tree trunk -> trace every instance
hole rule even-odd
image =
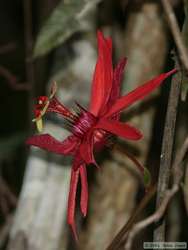
[[[92,190],[90,197],[90,206],[88,219],[86,229],[82,235],[80,250],[89,250],[105,249],[119,230],[126,222],[130,216],[136,204],[135,197],[137,193],[138,183],[134,175],[129,170],[130,163],[126,157],[121,154],[120,156],[127,168],[122,168],[116,160],[105,161],[101,168],[97,173],[96,181]],[[123,93],[132,90],[145,81],[159,74],[164,64],[167,50],[167,36],[163,20],[159,11],[159,5],[156,3],[143,3],[139,9],[131,12],[128,18],[126,29],[124,34],[125,40],[123,47],[125,51],[117,52],[117,54],[125,55],[128,59],[128,65],[126,69],[123,87]],[[147,110],[142,110],[140,106],[136,108],[136,116],[130,120],[143,131],[144,136],[143,140],[130,146],[126,145],[126,150],[134,149],[134,152],[137,152],[137,158],[143,162],[146,160],[150,144],[153,124],[153,120],[155,109],[152,104]]]

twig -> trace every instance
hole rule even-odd
[[[26,234],[22,230],[18,232],[12,240],[8,242],[8,245],[6,249],[9,250],[21,250],[36,249],[36,248],[31,247],[30,249],[28,241]]]
[[[170,0],[161,0],[165,13],[167,17],[170,29],[174,38],[174,40],[176,44],[179,54],[181,61],[187,72],[188,72],[188,52],[186,47],[184,44],[180,30],[178,24],[177,20],[172,7],[169,1]]]
[[[185,185],[183,185],[183,191],[184,195],[183,195],[185,207],[187,214],[188,216],[188,191],[187,187],[188,179],[188,167],[185,172]]]
[[[19,83],[15,75],[14,75],[6,68],[2,66],[0,66],[0,75],[4,77],[7,81],[7,82],[12,89],[17,90],[29,90],[30,88],[30,86],[26,83]]]
[[[10,209],[14,207],[16,207],[17,202],[17,198],[11,191],[7,184],[1,176],[0,177],[0,207],[1,211],[5,217],[5,222],[0,231],[0,249],[2,249],[8,237],[12,224],[12,215],[10,215]]]
[[[133,242],[133,240],[136,234],[151,224],[160,220],[163,216],[164,215],[168,205],[172,198],[177,192],[179,190],[181,181],[183,174],[183,170],[180,166],[187,152],[188,148],[188,137],[187,137],[175,160],[172,168],[173,172],[173,185],[171,189],[166,191],[163,199],[155,213],[143,220],[135,225],[129,233],[127,241],[125,247],[126,250],[130,250]]]
[[[182,169],[179,168],[179,166],[182,162],[183,161],[186,154],[188,150],[188,137],[187,137],[184,142],[180,150],[175,159],[172,167],[173,179],[173,183],[178,184],[180,183],[181,179],[182,179],[183,173]]]
[[[161,201],[165,195],[167,189],[168,189],[170,173],[170,169],[172,162],[172,157],[173,145],[174,141],[175,127],[177,112],[178,103],[181,89],[180,82],[178,81],[179,77],[179,73],[178,73],[173,76],[171,84],[170,94],[169,95],[167,111],[164,130],[161,155],[160,163],[160,167],[158,180],[157,199],[156,208],[157,210],[160,205]],[[154,241],[159,241],[164,242],[165,240],[165,221],[163,221],[161,225],[154,231]],[[176,65],[177,67],[177,62]]]
[[[16,44],[14,42],[10,42],[12,43],[9,43],[5,45],[0,45],[0,54],[4,54],[10,52],[16,48]]]
[[[135,211],[129,219],[128,221],[122,228],[118,233],[110,244],[107,248],[106,250],[114,250],[119,249],[120,246],[127,236],[127,234],[128,232],[135,222],[140,214],[151,200],[155,194],[156,192],[156,185],[155,185],[150,188],[150,189],[144,197],[140,203]]]
[[[12,192],[7,184],[1,176],[0,177],[0,209],[4,216],[6,217],[8,214],[11,207],[16,207],[17,202],[17,198]]]
[[[31,129],[32,111],[33,98],[34,82],[35,82],[34,75],[34,65],[32,57],[33,49],[33,33],[32,14],[32,0],[23,0],[24,20],[24,36],[26,56],[26,60],[25,64],[26,68],[26,75],[27,81],[30,86],[30,89],[28,99],[28,125],[29,129]]]
[[[178,190],[179,189],[178,185],[174,185],[172,189],[171,190],[167,190],[165,194],[165,197],[158,209],[155,213],[148,217],[144,220],[136,224],[133,228],[129,233],[128,239],[126,243],[125,248],[126,250],[130,250],[132,245],[133,241],[134,238],[137,233],[149,225],[155,222],[159,221],[159,219],[161,219],[165,212],[168,204],[171,199]]]

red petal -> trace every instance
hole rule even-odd
[[[142,134],[140,131],[126,123],[122,123],[117,121],[104,119],[101,119],[99,123],[98,123],[96,127],[99,128],[103,129],[113,134],[115,134],[126,139],[133,140],[138,140],[142,138]]]
[[[112,86],[113,71],[112,64],[112,45],[111,40],[110,38],[106,39],[105,39],[103,35],[100,31],[97,33],[98,39],[98,58],[95,70],[92,84],[91,97],[90,107],[89,108],[90,112],[97,116],[102,110],[105,106],[109,98]]]
[[[63,142],[61,142],[57,140],[48,134],[42,134],[44,135],[39,135],[31,137],[27,139],[26,144],[32,145],[46,150],[58,154],[63,154],[65,155],[74,153],[77,146],[79,142],[77,138],[73,136],[71,136],[67,137]]]
[[[71,227],[74,234],[75,239],[78,240],[76,229],[75,222],[75,214],[76,196],[77,188],[79,176],[79,167],[76,171],[72,169],[71,174],[70,187],[68,201],[68,210],[67,219],[68,223]]]
[[[88,188],[87,177],[87,173],[85,164],[82,164],[79,169],[80,169],[81,185],[81,198],[80,203],[81,211],[84,217],[85,217],[87,213],[88,201]]]
[[[113,84],[109,100],[107,105],[106,106],[106,110],[103,112],[105,113],[111,108],[115,101],[119,98],[120,94],[120,87],[122,79],[125,66],[127,62],[127,59],[125,58],[123,58],[117,65],[115,69],[114,68],[113,80]],[[113,117],[114,120],[119,120],[119,114],[118,114],[114,116]]]
[[[142,99],[152,91],[156,88],[168,77],[178,71],[175,69],[172,70],[166,73],[164,73],[153,79],[141,86],[140,86],[128,94],[124,96],[117,100],[110,110],[105,114],[105,117],[108,117],[118,113],[123,109],[129,106],[138,100]]]

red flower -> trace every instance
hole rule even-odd
[[[50,98],[45,97],[43,96],[39,98],[39,102],[36,108],[36,116],[35,121],[39,121],[45,112],[53,112],[58,113],[69,122],[72,135],[68,136],[63,142],[57,140],[48,134],[44,134],[31,137],[27,140],[27,144],[33,145],[58,154],[71,155],[74,157],[71,175],[69,196],[68,203],[68,221],[76,238],[75,219],[74,221],[75,209],[75,202],[78,180],[81,179],[81,193],[80,206],[83,216],[86,216],[87,212],[88,198],[88,191],[86,165],[91,164],[96,164],[93,153],[94,150],[99,150],[107,143],[109,135],[113,134],[129,140],[138,140],[142,138],[142,133],[137,129],[127,123],[123,123],[119,121],[121,111],[137,101],[138,100],[142,99],[161,84],[166,78],[176,72],[176,69],[158,76],[124,96],[120,97],[120,84],[126,62],[126,59],[122,59],[115,68],[113,71],[112,62],[112,42],[110,38],[104,38],[102,33],[98,31],[98,58],[92,83],[91,98],[88,110],[77,104],[78,111],[76,113],[72,113],[71,111],[58,101],[54,94],[55,94],[54,87]]]

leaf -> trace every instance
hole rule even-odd
[[[71,35],[77,31],[84,30],[89,30],[89,26],[85,18],[88,13],[93,9],[100,0],[68,0],[66,1],[62,0],[54,10],[51,15],[46,22],[39,33],[34,50],[34,57],[42,56],[58,46],[68,39]]]

